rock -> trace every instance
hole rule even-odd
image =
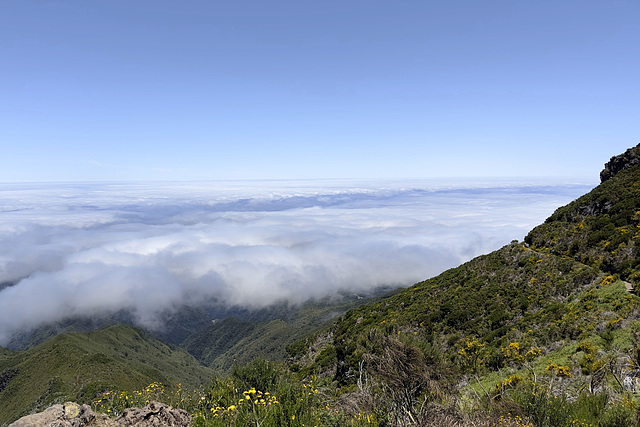
[[[40,413],[30,415],[23,417],[8,426],[11,427],[77,427],[89,425],[98,425],[93,423],[96,419],[96,415],[88,405],[81,405],[72,402],[68,402],[63,405],[57,404],[52,406]]]
[[[604,169],[600,174],[601,183],[609,179],[624,169],[628,169],[640,163],[640,143],[638,146],[628,149],[622,154],[612,157],[609,162],[606,163]]]
[[[158,402],[152,401],[143,408],[132,408],[126,409],[124,413],[116,420],[119,426],[126,426],[147,427],[156,426],[177,427],[188,426],[191,421],[191,417],[186,411],[179,409],[175,409]]]
[[[72,402],[68,402],[63,405],[57,404],[50,407],[41,413],[24,416],[8,426],[11,427],[123,427],[127,426],[138,427],[162,426],[169,427],[187,427],[191,422],[191,417],[186,411],[173,408],[158,402],[151,402],[143,408],[128,408],[117,420],[112,420],[103,414],[96,415],[88,405],[81,405]]]
[[[583,218],[590,216],[598,216],[607,213],[613,206],[613,202],[606,200],[595,200],[591,205],[579,207],[578,211],[579,215]]]
[[[19,373],[19,370],[14,368],[8,368],[6,369],[0,373],[0,392],[2,392],[13,378]]]

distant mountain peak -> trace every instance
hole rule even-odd
[[[621,171],[632,167],[640,163],[640,143],[635,147],[630,148],[622,154],[611,157],[610,161],[605,164],[605,168],[600,174],[601,183],[611,178]]]

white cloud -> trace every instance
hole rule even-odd
[[[170,184],[6,185],[0,187],[3,196],[0,217],[0,283],[16,283],[0,291],[0,345],[8,342],[12,334],[71,315],[96,315],[128,310],[140,325],[152,328],[161,326],[163,314],[185,304],[198,304],[215,299],[229,305],[261,307],[283,299],[299,302],[345,289],[362,291],[381,285],[405,286],[429,277],[480,254],[493,250],[515,239],[519,239],[561,205],[588,191],[587,186],[528,186],[485,183],[468,186],[422,182],[307,182],[201,183]]]

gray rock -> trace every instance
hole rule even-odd
[[[117,420],[112,420],[103,414],[96,415],[88,405],[81,405],[72,402],[68,402],[63,405],[59,404],[54,405],[42,412],[23,417],[8,426],[11,427],[123,427],[127,426],[140,427],[162,426],[169,427],[187,427],[191,422],[191,417],[186,411],[173,408],[158,402],[151,402],[143,408],[128,408]]]
[[[604,182],[614,176],[619,172],[623,170],[628,169],[640,163],[640,143],[638,146],[628,149],[622,154],[612,157],[609,162],[606,163],[604,169],[600,174],[601,182]]]
[[[95,414],[88,405],[81,405],[72,402],[68,402],[63,405],[57,404],[52,406],[40,413],[30,415],[23,417],[8,426],[10,427],[77,427],[97,424],[92,424],[96,418]]]
[[[19,370],[14,368],[7,368],[0,373],[0,392],[2,392],[13,378],[19,373]]]
[[[191,422],[191,417],[186,411],[179,409],[175,409],[158,402],[152,401],[143,408],[132,408],[126,409],[124,413],[116,420],[119,426],[125,426],[148,427],[155,426],[178,427],[188,426]]]

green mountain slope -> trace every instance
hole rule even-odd
[[[557,411],[547,412],[544,418],[537,418],[540,406],[521,405],[522,396],[536,396],[541,383],[545,384],[547,396],[562,398],[567,402],[582,402],[590,396],[603,396],[604,408],[612,408],[616,402],[628,402],[627,408],[619,409],[627,422],[597,425],[627,425],[630,410],[640,403],[625,393],[624,381],[632,384],[640,367],[640,298],[629,292],[630,284],[638,284],[640,265],[637,249],[640,237],[640,146],[610,160],[603,172],[603,182],[589,193],[557,211],[541,225],[530,232],[523,244],[517,241],[388,297],[378,303],[362,306],[346,313],[332,327],[304,339],[289,347],[290,365],[301,377],[317,375],[351,397],[342,399],[362,400],[367,393],[399,424],[413,422],[423,416],[429,404],[443,404],[457,396],[485,407],[495,407],[497,400],[512,399],[513,410],[529,417],[534,425],[568,425],[563,421],[549,421]],[[524,393],[523,384],[529,385],[529,394]],[[547,404],[543,395],[537,405]]]
[[[541,225],[532,230],[524,240],[535,249],[572,257],[579,261],[611,274],[619,274],[622,279],[640,284],[640,257],[638,252],[640,241],[640,166],[637,162],[640,158],[640,147],[635,147],[622,154],[611,159],[603,173],[607,179],[588,194],[559,209]],[[619,167],[629,166],[616,172],[609,171],[609,165],[627,161]]]
[[[287,354],[286,347],[302,337],[333,321],[336,317],[357,306],[378,300],[378,296],[342,295],[334,298],[307,302],[299,306],[284,303],[253,312],[239,313],[243,318],[232,317],[214,322],[208,327],[191,335],[181,343],[182,347],[204,364],[223,374],[228,373],[234,365],[243,365],[257,358],[262,358],[272,361],[284,360]],[[372,295],[388,293],[388,288],[379,288]]]
[[[0,364],[3,359],[12,355],[13,355],[13,352],[9,350],[2,347],[0,347]]]
[[[128,326],[120,325],[89,333],[59,335],[26,351],[4,355],[0,362],[0,426],[34,410],[41,410],[53,403],[59,403],[67,400],[88,401],[100,392],[108,390],[134,390],[141,389],[154,382],[161,382],[168,387],[174,387],[179,383],[191,387],[210,382],[212,371],[201,365],[189,354],[178,348],[169,346],[151,337],[145,332]]]
[[[636,301],[625,294],[614,311],[603,313],[594,312],[578,320],[566,316],[576,310],[577,305],[571,308],[569,303],[578,304],[584,294],[598,287],[604,276],[599,270],[566,257],[538,252],[515,242],[497,251],[477,258],[427,281],[419,283],[376,304],[363,306],[342,316],[331,330],[334,350],[325,350],[336,354],[337,376],[343,380],[356,373],[361,357],[368,349],[368,335],[374,330],[386,335],[403,336],[412,341],[436,347],[453,359],[461,345],[469,337],[477,337],[491,350],[489,359],[497,368],[500,364],[500,349],[515,338],[545,346],[565,338],[577,339],[585,323],[595,322],[599,325],[629,311]]]
[[[42,325],[34,329],[15,334],[7,347],[15,351],[26,350],[51,338],[64,333],[81,333],[94,331],[118,324],[134,325],[134,320],[130,312],[122,310],[113,314],[91,317],[70,317]],[[210,322],[209,316],[206,309],[202,308],[184,306],[172,313],[166,313],[165,322],[161,330],[150,332],[155,337],[167,343],[178,344],[184,340],[190,335],[206,327]]]

